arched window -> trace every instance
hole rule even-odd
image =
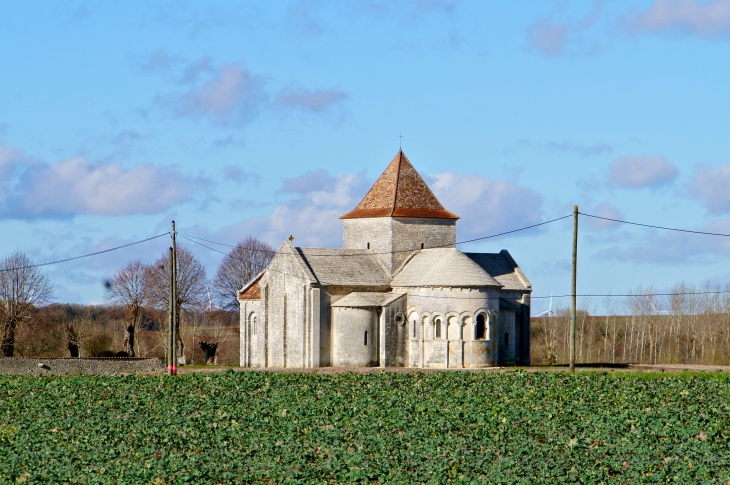
[[[509,346],[509,333],[505,333],[504,336],[504,342],[505,346]]]
[[[421,243],[421,249],[424,249],[424,243]]]
[[[475,336],[475,340],[482,340],[486,339],[486,333],[485,318],[484,314],[479,314],[476,319]]]
[[[440,319],[436,319],[435,322],[435,338],[441,338],[441,321]]]
[[[413,322],[413,331],[412,329],[413,338],[416,338],[417,334],[417,320],[414,319]]]
[[[367,346],[368,344],[368,331],[365,331],[364,334],[364,345]]]
[[[370,244],[368,241],[367,246],[368,251],[370,248]]]

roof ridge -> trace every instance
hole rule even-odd
[[[390,215],[393,216],[395,212],[397,205],[399,190],[398,191],[399,186],[401,170],[403,157],[403,153],[402,149],[399,149],[397,166],[396,171],[395,188],[393,196],[393,201],[391,213]]]

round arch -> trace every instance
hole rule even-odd
[[[474,318],[472,328],[472,338],[475,340],[489,340],[490,333],[489,328],[489,312],[485,309],[480,309],[474,312]]]
[[[408,314],[409,336],[410,340],[417,340],[420,336],[419,327],[420,327],[419,323],[421,319],[419,318],[419,314],[413,310],[409,310]]]

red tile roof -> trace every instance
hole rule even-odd
[[[355,209],[340,217],[342,219],[384,217],[402,217],[448,219],[459,219],[457,215],[445,210],[428,186],[401,150],[400,150],[376,182]]]
[[[261,291],[259,281],[263,272],[262,272],[255,281],[244,291],[238,295],[238,300],[257,300],[261,298]]]

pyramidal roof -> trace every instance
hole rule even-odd
[[[458,219],[459,217],[445,209],[413,166],[403,152],[399,150],[395,157],[355,209],[341,216],[342,219],[385,217],[403,217],[449,219]]]

